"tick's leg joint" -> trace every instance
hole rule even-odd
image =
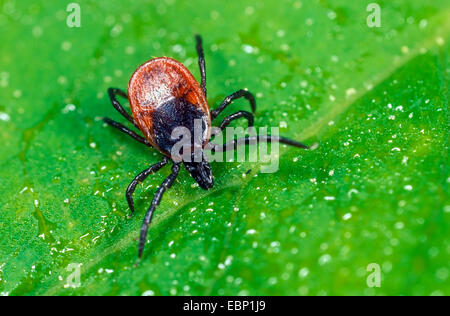
[[[252,127],[254,124],[254,117],[252,113],[245,111],[240,111],[226,117],[220,125],[219,127],[222,131],[233,121],[243,117],[247,119],[248,121],[248,127]]]
[[[126,191],[126,199],[128,203],[131,213],[134,213],[134,203],[133,198],[132,196],[135,190],[137,185],[142,182],[151,174],[153,174],[160,170],[162,167],[166,165],[168,161],[168,157],[164,157],[162,161],[157,163],[146,169],[136,176],[133,180],[128,187]]]
[[[229,105],[235,100],[240,98],[243,97],[249,101],[251,108],[252,112],[255,113],[256,109],[256,104],[255,99],[252,93],[246,90],[241,89],[233,93],[225,98],[216,110],[213,110],[211,113],[213,121],[228,105]]]
[[[116,88],[108,88],[108,94],[112,104],[115,109],[136,127],[138,128],[137,124],[131,115],[126,112],[122,105],[119,102],[116,97],[118,95],[122,96],[122,97],[127,99],[128,97],[126,93],[120,89]]]

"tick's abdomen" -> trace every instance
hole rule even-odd
[[[173,140],[171,136],[174,128],[179,127],[185,127],[191,132],[193,138],[195,119],[201,120],[203,133],[202,140],[205,146],[210,136],[211,117],[207,102],[201,87],[187,68],[176,60],[166,57],[159,57],[151,60],[140,66],[131,77],[128,87],[129,102],[135,120],[139,128],[151,144],[162,151],[165,155],[170,156],[171,148],[177,140]]]
[[[183,145],[187,145],[193,149],[196,140],[198,145],[204,147],[208,137],[207,131],[208,129],[208,116],[197,107],[191,104],[185,98],[173,98],[156,108],[152,115],[154,139],[155,143],[164,154],[170,156],[174,145],[178,142],[182,143],[188,141]],[[182,154],[179,151],[175,154]]]

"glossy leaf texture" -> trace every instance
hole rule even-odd
[[[35,2],[5,0],[0,3],[0,25],[2,42],[0,52],[0,293],[4,295],[415,295],[449,295],[449,239],[448,108],[450,8],[447,1],[377,1],[381,9],[381,27],[369,28],[367,22],[369,1],[179,1],[78,1],[81,11],[81,27],[67,27],[66,3],[56,0]],[[137,173],[158,161],[162,156],[101,123],[103,115],[125,122],[110,104],[106,91],[108,87],[125,88],[136,67],[154,56],[170,56],[184,63],[199,79],[193,34],[203,35],[207,68],[208,102],[213,109],[226,95],[245,87],[257,96],[256,126],[278,126],[282,135],[318,146],[310,152],[281,146],[279,171],[271,174],[261,173],[262,163],[212,163],[216,185],[210,192],[199,189],[184,169],[175,185],[164,197],[152,223],[143,261],[135,268],[140,225],[156,188],[171,170],[167,167],[138,187],[135,196],[136,213],[130,218],[124,194],[128,184]],[[380,287],[371,287],[372,267],[380,267]],[[80,286],[73,288],[73,266],[80,265]],[[226,113],[249,108],[245,100],[238,100]]]

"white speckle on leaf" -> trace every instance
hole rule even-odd
[[[123,26],[121,24],[117,24],[113,26],[110,32],[111,37],[117,37],[123,30]]]
[[[286,51],[287,51],[291,48],[290,47],[288,44],[284,43],[280,46],[281,50]]]
[[[301,268],[298,273],[298,275],[300,278],[304,278],[308,276],[309,272],[309,269],[305,267],[303,268]]]
[[[355,95],[357,91],[356,90],[355,88],[350,88],[346,90],[346,96],[349,97]]]
[[[419,23],[419,28],[423,29],[427,26],[428,22],[426,19],[422,19]]]
[[[412,185],[405,185],[404,188],[405,190],[410,191],[413,189]]]
[[[331,256],[329,254],[325,254],[320,257],[318,263],[319,261],[319,265],[324,265],[330,262],[331,260]]]
[[[63,85],[67,83],[67,78],[64,76],[59,76],[57,79],[57,83],[61,85]]]
[[[250,46],[252,45],[245,44],[241,46],[243,47],[242,48],[245,53],[250,54],[251,54],[255,51],[254,47]]]
[[[76,107],[74,104],[68,104],[62,109],[62,113],[65,114],[67,114],[69,112],[75,111]]]
[[[329,19],[334,20],[336,17],[337,16],[335,12],[333,11],[329,11],[327,15]]]
[[[254,7],[250,6],[249,6],[247,7],[246,7],[244,12],[245,12],[246,15],[251,15],[253,14],[255,10],[254,11]]]
[[[72,46],[71,42],[67,41],[65,41],[61,43],[61,46],[62,50],[66,51],[70,50]]]
[[[0,113],[0,120],[2,121],[6,121],[4,122],[10,121],[10,117],[7,113],[1,112]]]
[[[281,29],[279,30],[278,30],[276,34],[278,38],[279,36],[280,38],[285,36],[285,31]]]
[[[9,73],[7,72],[0,72],[0,87],[4,87],[3,88],[8,86],[9,84]]]
[[[127,46],[125,49],[125,53],[129,55],[134,54],[135,50],[136,49],[132,46]]]
[[[399,230],[400,230],[404,228],[404,223],[402,222],[398,222],[396,223],[395,224],[395,228]]]
[[[278,241],[274,241],[270,243],[270,247],[279,247],[280,246],[280,242]]]
[[[347,213],[343,215],[342,219],[345,221],[349,220],[352,216],[352,214],[351,213]]]
[[[302,3],[301,1],[297,1],[293,3],[294,10],[295,9],[300,9],[302,7]]]
[[[436,42],[439,46],[443,46],[445,43],[444,39],[442,37],[438,37],[436,38]]]
[[[179,54],[183,53],[183,51],[184,51],[182,46],[178,44],[177,44],[173,46],[172,47],[172,51]]]

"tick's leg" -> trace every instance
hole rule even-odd
[[[232,150],[236,150],[240,145],[252,145],[257,144],[261,142],[266,142],[270,143],[273,142],[277,142],[288,145],[304,149],[310,149],[307,145],[284,137],[278,136],[252,136],[238,139],[229,142],[222,145],[214,145],[211,149],[212,152],[223,152]]]
[[[217,109],[211,112],[212,120],[214,120],[226,107],[232,103],[232,101],[242,97],[246,98],[250,103],[253,114],[256,110],[256,106],[255,99],[253,95],[253,94],[246,90],[241,89],[233,93],[225,98]]]
[[[155,173],[161,169],[161,168],[167,164],[168,160],[169,159],[165,157],[162,161],[155,164],[146,169],[136,176],[133,180],[128,187],[126,191],[126,199],[128,203],[131,213],[134,213],[134,202],[132,196],[135,190],[137,185],[142,182],[151,174]]]
[[[128,98],[127,94],[123,91],[117,88],[108,88],[108,94],[114,108],[123,116],[129,121],[136,127],[138,128],[138,127],[135,121],[130,114],[129,115],[115,97],[119,95],[126,99]]]
[[[200,70],[201,78],[201,87],[204,93],[205,97],[207,96],[206,81],[206,69],[204,55],[202,44],[202,39],[200,35],[196,35],[195,37],[196,41],[196,48],[198,56],[198,62]]]
[[[148,210],[145,216],[143,224],[141,228],[140,234],[139,249],[138,255],[139,259],[143,256],[142,255],[146,241],[147,234],[149,225],[151,221],[154,211],[159,204],[164,193],[168,189],[172,186],[175,180],[178,175],[180,168],[180,163],[174,163],[172,167],[172,172],[163,182],[158,188],[152,201],[151,205]]]
[[[150,147],[152,147],[152,145],[143,137],[139,135],[135,132],[131,130],[123,125],[106,117],[102,119],[104,120],[103,121],[109,125],[110,125],[124,133],[128,135],[139,142]]]
[[[245,111],[240,111],[226,117],[220,125],[219,127],[222,131],[233,121],[243,117],[247,119],[248,121],[248,127],[252,127],[254,124],[254,117],[252,113]]]

